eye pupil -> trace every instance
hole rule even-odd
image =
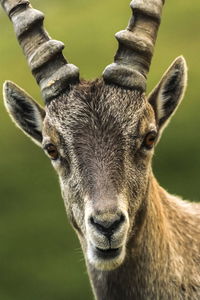
[[[46,150],[51,158],[51,159],[56,160],[58,157],[58,151],[56,147],[57,146],[52,145],[54,144],[50,144],[46,146]]]
[[[147,134],[144,141],[144,145],[147,149],[151,149],[153,146],[156,139],[156,132],[151,132]]]

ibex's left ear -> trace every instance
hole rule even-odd
[[[3,87],[4,103],[7,110],[11,118],[18,127],[27,135],[38,145],[41,146],[42,138],[42,130],[43,120],[45,116],[45,112],[43,108],[38,105],[26,92],[10,81],[6,81]]]
[[[152,106],[155,112],[156,120],[160,130],[167,122],[176,110],[182,99],[184,95],[185,90],[187,83],[187,66],[184,58],[181,56],[175,60],[163,76],[159,83],[151,93],[148,98],[148,100]]]

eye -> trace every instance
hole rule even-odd
[[[151,149],[152,149],[154,145],[156,140],[157,134],[155,131],[151,131],[153,132],[149,132],[146,136],[143,143],[143,146],[150,150]]]
[[[57,150],[56,146],[52,144],[49,144],[45,146],[45,149],[52,160],[57,160],[59,156],[58,150]]]

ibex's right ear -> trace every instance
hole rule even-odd
[[[45,116],[45,110],[39,106],[26,92],[10,81],[6,81],[3,87],[4,103],[7,110],[11,118],[18,127],[27,135],[32,138],[33,141],[40,146],[42,141],[42,128],[43,120]]]

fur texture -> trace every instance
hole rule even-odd
[[[38,120],[43,120],[42,139],[41,145],[52,160],[52,163],[58,174],[67,213],[72,225],[77,233],[84,253],[90,279],[96,299],[101,300],[135,299],[140,300],[170,299],[195,300],[200,299],[200,216],[200,205],[185,202],[176,197],[169,194],[160,187],[153,175],[151,165],[154,147],[160,136],[162,130],[182,99],[185,88],[186,76],[186,66],[183,58],[178,58],[172,65],[148,99],[140,91],[127,89],[107,84],[102,80],[91,82],[83,82],[73,87],[46,107],[45,113],[38,108],[36,103],[28,99],[15,87],[7,83],[4,92],[8,111],[21,129],[38,142],[33,129],[39,128]],[[35,114],[36,109],[40,114],[39,119]]]

